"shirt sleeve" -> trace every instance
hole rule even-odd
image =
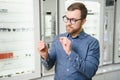
[[[80,56],[74,51],[73,50],[69,56],[69,59],[71,63],[73,66],[74,68],[75,66],[75,70],[76,69],[81,73],[87,77],[88,77],[88,79],[92,78],[95,74],[98,68],[99,64],[99,59],[100,55],[99,44],[97,40],[92,41],[90,44],[89,42],[89,47],[87,53],[86,58],[84,59]]]

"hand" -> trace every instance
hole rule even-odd
[[[46,46],[44,41],[40,41],[38,44],[38,50],[42,58],[45,60],[48,58],[48,50],[47,46]]]
[[[60,37],[59,40],[61,43],[63,47],[63,48],[67,54],[68,55],[72,54],[71,53],[71,41],[66,37]]]

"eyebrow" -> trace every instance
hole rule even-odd
[[[66,18],[71,19],[73,19],[78,20],[75,18],[68,18],[65,14]],[[81,19],[80,17],[79,19]]]

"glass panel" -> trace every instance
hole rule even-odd
[[[120,5],[120,0],[116,0],[116,17],[115,21],[116,19],[115,25],[115,29],[116,27],[115,32],[115,44],[114,51],[115,49],[115,54],[114,59],[115,57],[114,62],[116,63],[120,63],[120,29],[119,31],[120,27],[120,9],[119,11],[120,7],[119,3]]]
[[[111,64],[113,61],[113,36],[114,32],[113,34],[114,30],[114,1],[112,0],[106,0],[105,14],[105,18],[104,33],[104,53],[103,62],[104,66],[106,64]]]
[[[85,4],[88,9],[88,13],[87,17],[86,22],[83,26],[83,27],[85,31],[86,32],[99,40],[100,40],[100,35],[99,37],[100,31],[100,4],[97,2],[88,1],[87,3],[87,0]]]
[[[33,73],[35,72],[35,44],[34,37],[35,39],[34,32],[33,13],[33,0],[0,0],[0,79],[10,77],[23,75]]]
[[[57,16],[57,0],[49,1],[51,0],[44,0],[43,3],[42,10],[43,14],[42,15],[43,21],[42,25],[43,23],[42,30],[42,35],[43,37],[41,38],[48,42],[49,41],[53,40],[57,33],[57,26],[58,28],[57,24],[58,26],[57,19],[58,21]]]

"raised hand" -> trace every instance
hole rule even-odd
[[[45,60],[48,58],[48,49],[44,41],[40,41],[38,44],[38,50],[42,58]]]
[[[71,41],[66,37],[60,37],[59,40],[61,43],[63,47],[63,48],[67,54],[68,55],[72,54],[71,53]]]

